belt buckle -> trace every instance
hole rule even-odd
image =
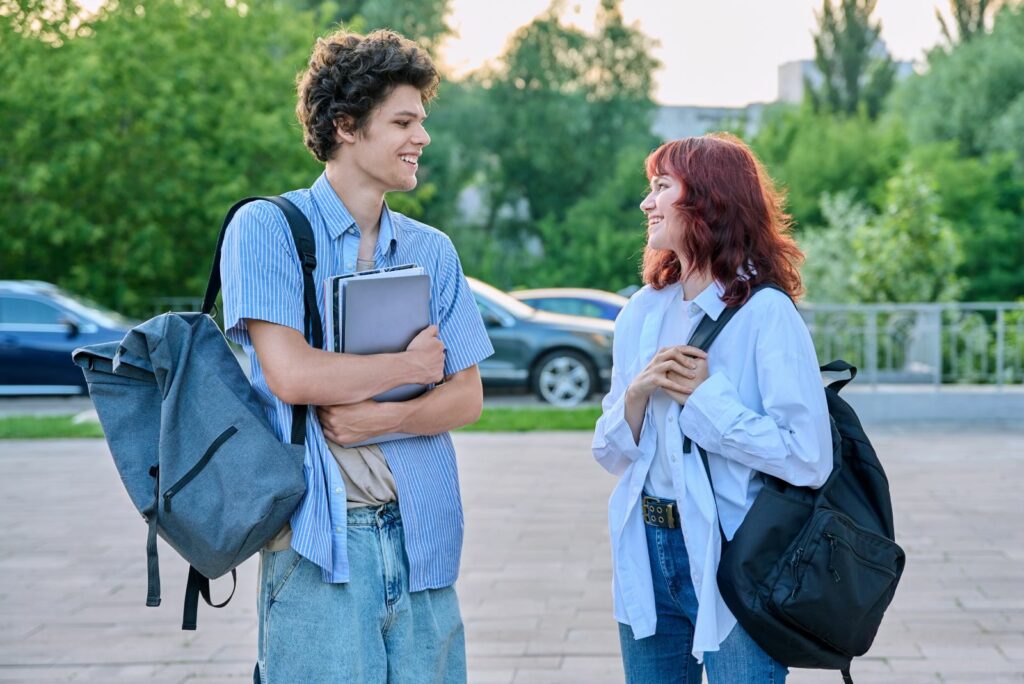
[[[668,503],[663,503],[655,497],[644,496],[642,500],[644,518],[646,522],[654,526],[672,529],[676,527],[674,504]]]

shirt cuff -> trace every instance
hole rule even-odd
[[[680,414],[680,425],[685,435],[709,452],[721,454],[723,437],[748,409],[743,404],[735,388],[723,373],[716,372],[703,382],[688,398]]]
[[[649,401],[645,409],[644,419],[640,434],[639,445],[634,440],[632,429],[625,418],[625,391],[607,410],[604,410],[595,434],[594,448],[600,450],[608,450],[626,457],[631,461],[636,461],[644,452],[655,450],[656,430],[652,425],[653,417],[651,413]]]

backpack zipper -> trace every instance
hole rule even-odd
[[[796,595],[800,590],[802,577],[797,574],[798,565],[804,551],[803,547],[799,547],[794,553],[790,562],[791,567],[791,571],[795,579],[794,586],[789,597],[789,600],[793,600]]]
[[[201,472],[209,462],[216,451],[231,437],[238,432],[237,428],[233,426],[227,429],[216,438],[196,464],[181,478],[176,483],[166,490],[163,496],[164,500],[164,511],[169,513],[171,510],[171,499],[175,495]]]
[[[831,547],[830,554],[830,565],[829,569],[832,571],[834,580],[838,582],[835,578],[839,575],[832,566],[831,553],[835,551],[836,542],[840,542],[862,563],[894,578],[896,577],[896,571],[890,568],[865,557],[861,554],[846,540],[832,533],[824,533],[824,535],[829,541]]]

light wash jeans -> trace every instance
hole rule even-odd
[[[408,589],[408,567],[398,506],[392,503],[378,508],[357,508],[348,510],[348,549],[351,582],[340,584],[323,583],[320,569],[291,549],[262,553],[259,598],[259,666],[262,684],[320,683],[401,684],[407,683],[460,684],[466,682],[464,632],[454,587],[410,593]]]
[[[698,605],[690,574],[688,557],[681,530],[660,528],[646,525],[647,537],[657,613],[656,634],[636,641],[630,626],[619,624],[620,642],[627,684],[699,684],[702,680],[702,667],[691,654],[694,628]],[[788,670],[765,653],[738,624],[715,652],[705,652],[704,659],[710,684],[779,684],[785,681]]]

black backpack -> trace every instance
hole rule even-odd
[[[835,381],[824,388],[831,422],[834,465],[828,480],[818,489],[796,486],[762,473],[765,483],[732,540],[728,542],[718,520],[723,546],[717,577],[720,593],[737,620],[765,652],[786,667],[841,670],[845,682],[852,684],[849,669],[852,658],[868,652],[906,564],[904,551],[895,543],[891,501],[886,475],[854,410],[837,393],[856,376],[856,368],[841,360],[820,367],[823,372],[850,372],[850,378]],[[706,351],[740,306],[725,309],[717,321],[705,316],[688,343]],[[709,481],[711,476],[706,452],[698,446]],[[691,452],[691,440],[684,438],[684,452]],[[753,289],[779,288],[771,284]]]

